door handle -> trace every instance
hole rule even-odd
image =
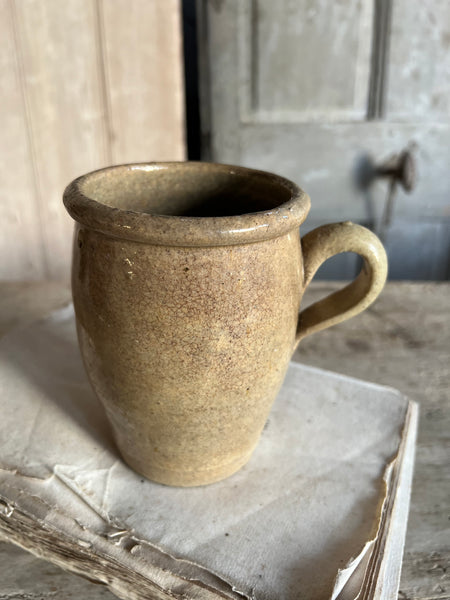
[[[371,227],[382,241],[385,242],[386,232],[391,222],[396,192],[399,184],[405,192],[410,193],[415,189],[417,180],[417,174],[416,163],[413,152],[413,148],[409,147],[399,153],[392,156],[381,163],[377,164],[370,155],[366,155],[360,158],[357,163],[355,173],[355,182],[359,189],[364,193],[371,216]],[[380,219],[376,219],[370,192],[370,187],[376,179],[386,179],[388,183],[387,195],[381,217]]]
[[[408,148],[400,153],[391,157],[381,164],[374,167],[373,178],[387,178],[391,179],[391,182],[399,183],[408,194],[415,188],[416,182],[416,166],[414,157],[412,153]]]

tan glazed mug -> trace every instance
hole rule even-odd
[[[75,179],[64,192],[64,205],[76,222],[73,257],[72,285],[80,348],[92,386],[107,412],[118,447],[129,466],[150,479],[167,485],[190,486],[212,483],[233,474],[248,461],[257,443],[296,346],[302,338],[358,314],[372,303],[383,288],[387,272],[386,254],[378,238],[367,229],[349,222],[321,226],[300,239],[299,228],[309,212],[310,198],[292,182],[269,173],[233,166],[207,163],[187,162],[121,165],[100,170]],[[301,296],[322,262],[340,252],[357,252],[365,261],[360,274],[351,284],[299,313]]]

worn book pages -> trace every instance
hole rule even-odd
[[[396,598],[410,492],[417,408],[397,391],[292,363],[256,451],[247,466],[230,478],[210,486],[186,489],[166,487],[143,479],[121,462],[104,415],[86,379],[77,347],[72,306],[6,336],[0,343],[0,535],[57,564],[108,585],[113,592],[124,598],[221,598],[266,600],[378,598]]]

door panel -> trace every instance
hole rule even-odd
[[[308,121],[312,119],[364,119],[366,111],[371,41],[372,7],[357,0],[340,3],[330,0],[326,2],[283,0],[276,2],[272,0],[255,0],[240,3],[241,21],[245,30],[240,33],[245,40],[248,70],[244,78],[250,82],[251,99],[250,104],[255,121]],[[344,24],[336,31],[336,21]],[[322,68],[317,69],[318,62]]]

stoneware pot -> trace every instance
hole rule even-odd
[[[169,485],[192,486],[215,482],[234,473],[248,461],[257,443],[296,346],[303,337],[354,316],[376,299],[386,281],[387,265],[385,252],[377,237],[367,229],[349,222],[321,226],[300,239],[299,229],[310,208],[309,196],[290,181],[272,174],[233,166],[207,163],[187,162],[121,165],[100,170],[75,179],[64,192],[64,204],[76,223],[74,241],[72,283],[80,348],[91,384],[105,409],[122,456],[133,469],[152,480]],[[299,313],[301,296],[318,268],[329,256],[348,251],[359,253],[365,261],[361,273],[351,284]]]

